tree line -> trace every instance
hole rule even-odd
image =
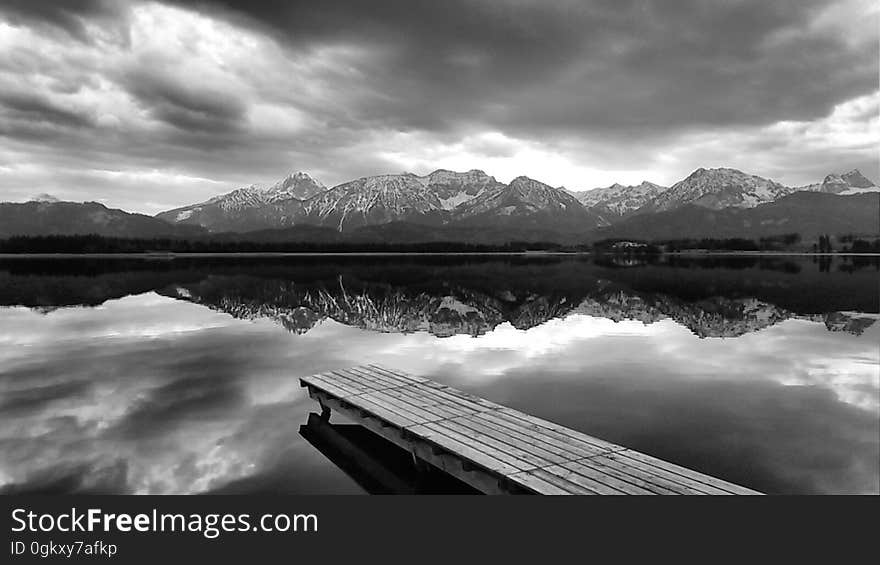
[[[867,239],[852,235],[837,237],[838,247],[833,246],[831,237],[824,233],[810,248],[809,243],[802,243],[800,234],[791,233],[754,239],[742,238],[689,238],[652,241],[625,239],[607,239],[589,243],[530,242],[516,241],[501,243],[436,242],[400,243],[343,241],[339,242],[297,241],[276,241],[268,242],[203,238],[193,239],[164,238],[127,238],[96,235],[70,235],[14,236],[0,240],[0,253],[17,254],[29,253],[40,254],[58,253],[65,254],[172,253],[442,253],[470,253],[543,251],[548,252],[579,252],[588,251],[626,255],[652,255],[698,249],[712,251],[783,251],[797,249],[810,249],[818,253],[829,253],[836,250],[857,253],[880,253],[880,238]]]
[[[532,250],[551,251],[571,250],[573,248],[550,242],[519,242],[515,241],[497,244],[484,244],[461,242],[385,243],[377,242],[307,242],[299,241],[277,242],[266,242],[239,240],[186,239],[164,238],[129,238],[111,237],[94,235],[81,235],[14,236],[0,240],[0,253],[20,254],[25,253],[46,254],[51,253],[74,254],[129,253],[343,253],[396,252],[425,253],[440,252],[463,253],[498,252],[520,252]]]

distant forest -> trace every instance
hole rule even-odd
[[[553,252],[587,252],[644,255],[679,252],[688,250],[727,251],[791,251],[880,253],[880,239],[869,240],[850,235],[833,238],[822,234],[815,243],[802,242],[800,234],[784,234],[755,240],[744,238],[713,238],[648,241],[621,239],[607,239],[588,244],[567,245],[553,242],[509,242],[501,244],[476,244],[457,242],[392,243],[370,242],[321,242],[307,241],[267,242],[240,240],[153,238],[124,238],[88,235],[15,236],[0,240],[0,253],[15,254],[33,253],[37,254],[156,253],[415,253],[470,253],[538,251]]]
[[[46,236],[15,236],[0,241],[0,253],[52,253],[75,254],[100,253],[306,253],[332,253],[399,252],[422,253],[441,252],[462,253],[544,251],[582,251],[588,249],[548,242],[512,242],[501,244],[473,244],[458,242],[393,243],[359,242],[263,242],[240,240],[185,239],[163,238],[122,238],[93,235],[50,235]]]
[[[791,233],[775,236],[762,237],[757,239],[739,238],[690,238],[666,240],[648,241],[617,239],[608,239],[593,243],[594,250],[635,254],[645,254],[671,252],[671,253],[689,250],[726,251],[811,251],[815,253],[845,252],[856,253],[880,253],[880,239],[866,240],[853,235],[840,236],[836,239],[837,247],[829,234],[820,235],[815,243],[810,244],[803,242],[800,234]]]

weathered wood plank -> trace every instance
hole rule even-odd
[[[362,394],[364,391],[358,388],[353,388],[343,383],[333,380],[326,379],[318,374],[313,376],[302,378],[301,381],[331,393],[341,398]]]
[[[598,457],[574,462],[567,462],[558,467],[603,484],[628,494],[680,494],[679,490],[673,487],[669,488],[665,485],[656,484],[649,479],[643,480],[624,471],[624,470],[606,465],[595,465],[591,463],[596,459],[602,459]]]
[[[368,371],[358,367],[354,367],[344,371],[345,374],[370,382],[383,389],[392,388],[414,384],[409,381],[404,379],[389,377],[381,373],[374,371]]]
[[[398,393],[399,389],[390,389],[377,393],[379,397],[384,399],[388,402],[400,406],[405,410],[422,415],[428,421],[436,421],[448,419],[457,415],[445,409],[442,405],[421,403]]]
[[[615,454],[620,458],[622,463],[633,467],[642,468],[660,476],[666,477],[677,482],[693,487],[709,494],[761,494],[756,491],[683,467],[674,464],[643,453],[628,449]]]
[[[480,421],[470,417],[465,417],[441,421],[441,425],[461,430],[462,433],[473,434],[477,437],[487,437],[505,445],[504,450],[523,459],[529,460],[533,458],[539,461],[538,466],[545,466],[549,464],[566,462],[572,459],[571,454],[560,454],[544,449],[542,445],[536,442],[529,442],[513,435],[488,426]]]
[[[515,421],[521,421],[525,427],[533,429],[544,433],[548,433],[574,443],[600,450],[617,450],[623,447],[582,433],[534,416],[506,407],[502,407],[498,412],[498,417],[505,417]]]
[[[571,459],[579,459],[611,452],[615,449],[577,440],[547,428],[543,428],[534,424],[524,423],[520,420],[512,420],[500,411],[488,411],[478,414],[475,418],[491,422],[501,426],[516,429],[520,434],[529,438],[534,442],[539,443],[546,448],[552,447],[561,451],[571,454]],[[615,446],[616,449],[625,449],[619,446]]]
[[[524,464],[528,468],[540,468],[549,464],[548,460],[543,456],[535,454],[520,446],[507,442],[505,438],[484,433],[467,425],[466,421],[445,420],[433,423],[437,428],[442,429],[444,433],[453,432],[469,439],[474,444],[480,444],[489,446],[499,452],[516,459]]]
[[[425,437],[433,441],[446,441],[444,438],[452,439],[459,444],[466,446],[508,466],[518,471],[528,470],[536,468],[534,464],[511,455],[488,444],[482,437],[480,441],[475,441],[473,437],[439,425],[436,423],[430,423],[423,426],[426,431]]]
[[[421,383],[420,387],[425,387],[432,390],[433,393],[463,405],[471,407],[475,411],[496,410],[504,408],[500,405],[453,388],[443,384],[434,382]]]
[[[521,469],[502,460],[494,457],[489,453],[482,451],[462,442],[457,439],[428,428],[423,425],[416,425],[407,430],[412,433],[417,434],[432,443],[481,467],[507,475],[521,471]]]
[[[421,424],[433,421],[437,418],[433,415],[424,413],[415,409],[411,410],[403,406],[394,399],[386,396],[380,391],[376,391],[362,395],[357,399],[368,401],[387,410],[397,413],[409,420],[414,424]]]
[[[568,494],[609,495],[619,495],[624,493],[600,483],[594,483],[585,478],[575,481],[546,469],[538,469],[529,472],[528,475],[532,475],[552,484],[561,489],[565,490]]]
[[[405,428],[417,424],[417,420],[409,417],[392,408],[365,397],[362,395],[342,400],[351,400],[357,397],[357,404],[353,404],[355,408],[363,411],[371,415],[383,420],[392,425],[402,428]]]
[[[448,405],[444,405],[433,399],[413,394],[409,387],[400,387],[402,388],[389,389],[382,392],[401,401],[430,412],[444,419],[459,417],[467,414],[451,407]]]
[[[520,472],[507,477],[507,480],[524,488],[524,489],[533,493],[548,495],[559,495],[580,494],[582,493],[574,493],[559,486],[534,475],[530,472]]]
[[[410,381],[415,384],[428,382],[432,382],[428,378],[416,375],[414,375],[395,369],[390,369],[380,365],[374,364],[370,364],[365,366],[377,371],[389,374],[401,379]]]
[[[430,380],[374,365],[330,371],[301,379],[303,386],[308,386],[310,395],[334,410],[340,410],[349,417],[362,418],[367,427],[413,453],[417,457],[471,484],[484,492],[532,492],[543,494],[759,494],[752,490],[649,456],[540,418],[512,409]]]
[[[341,371],[331,371],[327,378],[332,378],[353,387],[360,387],[369,393],[369,391],[382,390],[394,385],[389,385],[384,383],[374,382],[373,380],[364,378],[362,376]]]
[[[541,470],[545,473],[552,475],[591,491],[597,494],[612,495],[632,494],[639,495],[652,494],[651,492],[637,487],[633,485],[599,474],[582,473],[580,468],[570,468],[560,465],[555,465]]]

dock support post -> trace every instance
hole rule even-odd
[[[320,416],[321,420],[325,422],[329,422],[331,411],[330,407],[323,402],[319,401],[320,406],[321,408],[321,412]]]
[[[430,472],[430,465],[425,461],[416,455],[415,451],[411,451],[411,455],[414,467],[420,475],[424,475]]]

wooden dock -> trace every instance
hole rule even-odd
[[[554,495],[577,494],[705,494],[720,495],[760,493],[579,432],[460,391],[429,379],[374,365],[369,365],[324,373],[302,378],[301,383],[322,407],[322,418],[328,419],[332,411],[337,411],[411,453],[416,465],[432,465],[486,494],[511,494],[526,493]]]

